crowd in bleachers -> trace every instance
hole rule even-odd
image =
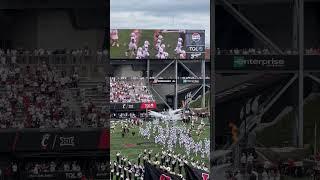
[[[53,64],[82,64],[90,61],[92,63],[101,63],[106,61],[108,56],[108,50],[104,49],[105,50],[98,50],[94,52],[86,48],[80,49],[61,49],[57,50],[41,49],[25,50],[27,49],[0,49],[0,59],[1,63],[8,63],[33,64],[37,64],[43,61],[49,62]]]
[[[109,166],[108,162],[102,160],[98,161],[68,160],[59,159],[55,160],[43,160],[23,162],[21,161],[15,161],[7,164],[7,166],[0,166],[0,180],[7,179],[19,179],[19,177],[23,177],[24,180],[26,177],[33,178],[41,178],[60,177],[55,175],[62,173],[70,173],[74,174],[74,177],[79,178],[94,176],[98,173],[107,173],[109,170]]]
[[[65,71],[59,71],[54,67],[52,67],[44,62],[40,64],[32,66],[23,66],[16,63],[15,58],[18,53],[18,50],[10,50],[6,51],[0,50],[0,84],[1,82],[0,91],[0,128],[58,128],[93,127],[101,127],[106,126],[106,121],[105,114],[94,108],[91,101],[91,105],[83,109],[82,117],[77,116],[73,109],[70,108],[70,97],[68,91],[69,88],[78,88],[79,76],[76,70],[69,74]],[[44,51],[40,50],[36,52],[41,52],[42,53]],[[11,58],[7,58],[9,54]]]
[[[216,53],[218,55],[276,55],[278,54],[276,51],[268,49],[269,48],[239,48],[227,49],[223,49],[217,48]],[[305,55],[320,55],[320,48],[307,48],[309,49],[305,49]],[[285,50],[281,50],[287,55],[298,55],[298,50],[286,49]]]
[[[82,105],[81,116],[82,122],[86,122],[87,126],[92,128],[103,127],[108,127],[108,123],[107,112],[105,105],[104,107],[97,107],[90,98],[89,100],[84,102]]]
[[[145,79],[143,78],[133,78],[121,77],[111,77],[110,82],[110,102],[113,103],[138,103],[151,102],[155,101],[151,93],[145,84]]]
[[[99,55],[108,55],[108,50],[106,49],[97,50],[96,52],[92,52],[91,50],[86,47],[82,48],[76,49],[58,49],[54,50],[46,49],[39,48],[39,49],[14,49],[9,49],[3,50],[5,49],[0,49],[0,55],[1,57],[10,56],[12,57],[17,56],[27,55],[32,56],[39,56],[58,55],[69,55],[80,56]]]
[[[64,89],[74,84],[76,80],[66,75],[66,72],[59,72],[44,63],[42,65],[35,67],[20,67],[16,64],[13,63],[9,64],[2,64],[0,68],[1,84],[4,91],[1,96],[1,107],[0,128],[19,127],[42,127],[47,128],[52,127],[65,127],[70,125],[70,119],[71,112],[68,108],[68,98],[65,97],[64,93]],[[22,113],[23,121],[17,121],[16,116],[18,112]]]
[[[27,163],[25,167],[25,171],[31,174],[36,175],[43,173],[51,172],[52,173],[59,171],[68,172],[72,171],[77,172],[81,172],[81,168],[79,163],[75,161],[69,162],[68,161],[62,162],[56,162],[53,161],[49,162],[31,162]]]
[[[320,48],[308,48],[310,49],[306,49],[305,54],[308,55],[320,55]]]
[[[240,159],[240,168],[226,171],[225,177],[228,179],[243,179],[246,177],[254,179],[271,180],[279,180],[285,177],[303,178],[308,177],[315,177],[319,178],[320,172],[313,168],[316,166],[310,165],[308,166],[301,161],[288,160],[286,161],[273,162],[266,160],[264,162],[258,159],[256,154],[252,153],[242,153]]]

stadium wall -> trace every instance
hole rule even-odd
[[[71,18],[67,11],[49,11],[45,10],[38,13],[38,33],[39,31],[38,38],[38,47],[42,47],[48,49],[57,49],[62,47],[67,48],[79,48],[83,47],[87,44],[90,49],[98,49],[102,47],[104,35],[104,29],[93,29],[83,30],[77,29],[72,25]]]
[[[98,15],[104,13],[96,13],[91,16],[84,18],[82,18],[81,14],[86,14],[92,10],[73,11],[70,9],[59,10],[53,9],[54,10],[40,9],[28,9],[26,10],[2,10],[0,16],[0,22],[5,25],[1,29],[0,40],[9,40],[11,45],[6,48],[26,48],[31,49],[35,48],[56,49],[61,49],[66,48],[70,49],[83,48],[86,44],[91,50],[101,49],[104,41],[105,32],[103,26],[104,23],[94,26],[85,26],[90,19],[95,19],[94,22],[99,21],[105,21],[105,17],[97,17]]]
[[[38,32],[37,23],[38,21],[37,16],[38,15],[33,12],[29,11],[25,11],[25,12],[14,15],[14,20],[11,27],[11,28],[7,30],[10,31],[11,29],[10,35],[11,33],[12,48],[21,48],[25,47],[30,48],[38,48],[37,42],[38,36]]]

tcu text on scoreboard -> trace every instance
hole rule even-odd
[[[205,57],[205,31],[203,30],[186,30],[186,38],[185,43],[186,47],[187,59],[204,59]]]

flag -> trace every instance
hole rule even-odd
[[[149,163],[147,162],[145,162],[145,167],[144,165],[145,170],[144,175],[144,179],[151,180],[182,180],[179,176],[173,175],[163,171],[163,170],[160,169],[155,167]]]
[[[189,166],[186,164],[183,166],[185,167],[186,179],[187,180],[209,180],[209,173],[199,169],[193,168]]]

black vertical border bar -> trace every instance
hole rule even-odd
[[[210,165],[210,176],[212,179],[213,175],[211,169],[213,168],[213,164],[211,158],[214,152],[215,148],[215,59],[215,55],[216,43],[215,45],[216,37],[215,21],[216,15],[215,17],[216,13],[215,11],[216,7],[216,0],[211,0],[213,1],[210,1],[210,48],[210,161],[209,159]]]
[[[109,83],[111,71],[110,56],[109,50],[110,48],[110,0],[104,0],[106,9],[105,16],[106,14],[105,32],[104,41],[104,47],[103,49],[107,51],[107,56],[105,59],[106,62],[105,67],[106,72],[105,75],[105,79],[106,93],[107,108],[106,109],[106,118],[108,122],[107,131],[109,134],[108,138],[109,148],[106,155],[107,155],[107,160],[110,165],[111,160],[110,155],[110,150],[111,146],[110,139],[111,135],[110,134],[110,81]],[[109,172],[109,177],[111,172]],[[110,171],[110,167],[109,169],[108,167],[109,171]]]

